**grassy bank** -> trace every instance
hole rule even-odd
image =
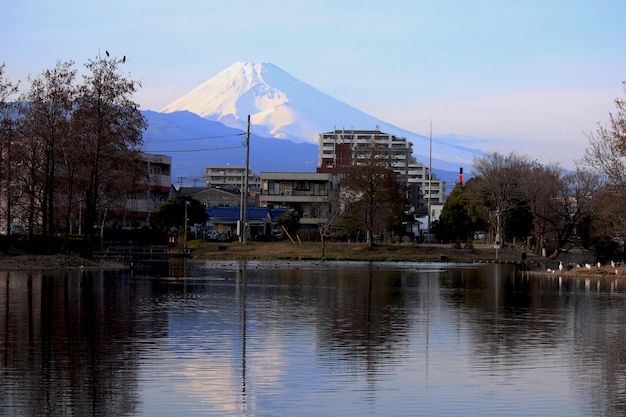
[[[492,261],[515,262],[521,261],[521,250],[508,248],[499,250],[497,256],[492,246],[478,245],[471,249],[456,249],[449,245],[376,245],[370,250],[366,244],[332,243],[326,243],[325,260],[354,261],[397,261],[436,262],[440,261],[463,262]],[[232,260],[245,259],[268,260],[322,260],[321,242],[303,242],[299,244],[294,244],[288,241],[274,242],[249,242],[245,246],[238,242],[222,243],[194,241],[189,243],[194,258],[202,260]],[[528,261],[541,261],[545,259],[529,254]]]
[[[329,261],[429,262],[460,262],[464,263],[487,262],[517,263],[521,261],[521,249],[507,248],[499,250],[497,254],[491,245],[477,245],[470,249],[457,249],[449,245],[432,245],[428,244],[408,245],[375,245],[371,250],[366,244],[326,243],[325,259]],[[322,260],[321,244],[317,242],[305,242],[294,244],[288,241],[274,242],[249,242],[245,246],[238,242],[221,243],[198,241],[190,241],[188,245],[194,260],[265,260],[269,261],[294,260]],[[126,268],[127,266],[113,262],[88,260],[72,254],[44,255],[5,253],[0,252],[0,271],[19,270],[107,269]],[[626,279],[626,265],[615,268],[608,265],[589,268],[573,268],[569,270],[551,272],[550,268],[557,268],[558,262],[528,253],[527,261],[537,265],[531,269],[536,273],[591,277],[600,276],[615,276]]]
[[[516,263],[521,261],[521,249],[509,248],[500,249],[497,254],[492,245],[476,245],[471,249],[457,249],[449,245],[430,245],[426,244],[410,245],[375,245],[371,250],[365,244],[328,243],[326,247],[326,260],[333,261],[442,262],[470,263],[475,262],[496,263]],[[238,242],[226,243],[227,244],[195,241],[188,244],[195,260],[318,260],[322,258],[321,246],[320,242],[305,242],[298,244],[287,242],[250,242],[245,246]],[[536,265],[529,270],[537,274],[586,277],[609,277],[626,278],[626,266],[614,267],[607,265],[589,268],[571,268],[556,272],[558,262],[528,252],[526,261]]]

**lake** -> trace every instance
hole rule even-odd
[[[149,273],[125,271],[0,272],[0,416],[529,416],[626,416],[626,281],[609,278],[565,278],[527,275],[512,265],[487,264],[312,262],[192,262],[180,268]]]

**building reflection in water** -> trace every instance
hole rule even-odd
[[[536,410],[584,410],[577,415],[622,416],[626,408],[626,325],[626,294],[624,283],[609,279],[560,279],[556,276],[536,278],[502,265],[453,267],[356,263],[293,263],[228,262],[199,264],[166,270],[159,276],[132,272],[81,271],[46,273],[0,271],[0,373],[4,384],[0,396],[0,415],[105,415],[128,416],[161,414],[284,415],[307,409],[318,415],[405,414],[418,408],[431,415],[453,414],[463,408],[475,411],[492,411],[482,395],[486,392],[513,410],[532,407]]]

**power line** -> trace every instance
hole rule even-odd
[[[194,152],[207,151],[220,150],[237,149],[244,148],[246,147],[242,145],[240,146],[225,147],[217,148],[205,148],[197,149],[175,150],[151,150],[146,152],[157,153],[164,153],[169,152],[167,153],[184,152]]]
[[[178,137],[174,139],[153,139],[149,138],[145,140],[146,142],[157,143],[173,142],[183,140],[187,141],[196,140],[215,139],[232,137],[243,136],[246,134],[244,132],[239,134],[224,135],[212,136],[201,137],[187,138],[182,138]]]

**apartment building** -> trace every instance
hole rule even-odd
[[[150,220],[169,197],[172,185],[171,179],[171,170],[172,160],[171,156],[163,155],[142,153],[141,157],[143,165],[147,174],[144,180],[138,185],[137,190],[125,200],[123,207],[116,210],[112,210],[107,216],[109,226],[120,226],[124,228],[139,228],[145,226],[150,226]]]
[[[379,157],[388,160],[390,166],[401,178],[406,178],[409,165],[413,160],[412,153],[412,144],[404,138],[376,130],[353,130],[349,131],[335,130],[319,134],[318,161],[318,172],[339,172],[344,168],[352,165],[356,165],[369,158],[373,148],[379,153]]]
[[[416,214],[428,214],[429,200],[431,206],[443,204],[445,193],[445,183],[434,175],[430,179],[428,168],[415,160],[411,143],[404,137],[400,137],[377,130],[335,130],[330,132],[320,133],[318,139],[319,147],[317,172],[325,172],[340,174],[345,168],[358,163],[369,157],[374,148],[379,153],[381,158],[388,160],[389,166],[408,187],[409,193],[408,198],[411,203],[412,209]]]
[[[259,198],[260,206],[278,209],[292,209],[302,214],[300,223],[303,228],[316,226],[321,222],[325,222],[327,214],[330,210],[332,192],[337,189],[337,176],[330,173],[307,173],[285,172],[262,172],[260,176],[261,186]]]
[[[205,166],[205,175],[206,187],[233,189],[240,190],[243,186],[243,180],[245,173],[245,167],[241,166]],[[249,170],[248,175],[248,191],[258,191],[260,187],[260,177]]]

